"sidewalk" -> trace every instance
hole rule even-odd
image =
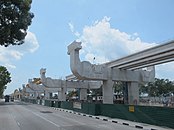
[[[0,99],[0,105],[5,103],[5,99]]]
[[[0,97],[0,102],[5,102],[5,99],[1,99]]]

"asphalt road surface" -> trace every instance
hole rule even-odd
[[[67,112],[63,111],[54,110],[54,109],[49,107],[33,104],[28,104],[20,102],[16,102],[4,103],[0,102],[0,130],[138,130],[137,128],[120,124],[107,121],[99,120],[86,116],[84,116]]]

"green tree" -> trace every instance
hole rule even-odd
[[[148,89],[149,89],[148,85],[144,85],[140,84],[139,87],[139,94],[143,94],[148,93]]]
[[[73,90],[74,91],[70,91],[67,95],[68,98],[72,98],[73,96],[77,96],[78,94],[78,92]]]
[[[4,90],[5,89],[6,89],[7,82],[8,83],[12,82],[11,81],[11,79],[10,74],[6,68],[7,67],[1,66],[0,67],[0,97],[2,97]]]
[[[170,82],[169,79],[160,79],[156,78],[155,81],[156,82],[149,83],[145,86],[142,86],[140,90],[140,91],[145,93],[146,91],[149,95],[150,96],[157,96],[164,95],[168,93],[174,93],[174,84],[171,80]]]
[[[114,93],[119,94],[123,93],[123,82],[119,81],[118,82],[114,82],[113,86],[114,92]]]
[[[101,88],[95,89],[92,90],[92,95],[98,96],[102,96],[103,92],[102,91],[102,86],[99,87]]]
[[[32,0],[0,0],[0,45],[6,47],[10,45],[19,45],[24,43],[24,40],[27,33],[28,26],[31,25],[32,19],[34,16],[34,14],[30,12],[30,11]]]

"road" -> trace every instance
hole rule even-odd
[[[120,124],[107,121],[105,121],[81,115],[53,109],[53,108],[48,107],[34,104],[28,104],[20,102],[16,102],[4,103],[0,102],[0,130],[137,130],[137,128]]]

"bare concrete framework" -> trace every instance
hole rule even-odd
[[[28,82],[28,87],[32,89],[33,90],[35,95],[34,94],[35,99],[36,97],[40,97],[41,93],[44,93],[44,99],[50,99],[50,93],[59,92],[62,90],[59,88],[52,88],[46,87],[43,85],[33,83],[32,79],[29,79]]]
[[[34,92],[34,96],[35,98],[40,97],[41,93],[44,93],[44,89],[42,85],[37,85],[32,82],[32,79],[29,79],[28,82],[27,86],[33,90]]]
[[[41,81],[44,86],[48,88],[60,88],[59,95],[58,93],[59,97],[60,102],[61,101],[65,101],[66,99],[66,94],[67,88],[79,88],[80,90],[80,100],[87,100],[87,89],[92,88],[90,89],[95,89],[100,88],[101,84],[101,82],[90,82],[74,81],[70,81],[58,79],[53,79],[49,77],[45,77],[46,69],[41,68],[43,69],[40,69]]]
[[[36,95],[34,90],[31,88],[27,86],[23,88],[24,93],[26,94],[27,92],[27,96],[28,98],[32,98],[36,99]]]
[[[131,104],[138,104],[139,102],[139,94],[138,83],[144,83],[153,81],[155,76],[155,69],[153,66],[148,68],[148,70],[147,71],[143,70],[134,70],[122,69],[115,67],[110,67],[109,65],[105,64],[98,65],[92,64],[91,63],[87,61],[82,61],[81,63],[79,56],[79,50],[82,48],[81,43],[82,42],[77,42],[75,41],[69,45],[68,48],[68,53],[70,56],[70,67],[72,72],[78,79],[83,80],[99,80],[103,81],[103,103],[109,104],[113,104],[113,97],[112,92],[113,94],[113,81],[121,81],[128,82],[128,103]]]

